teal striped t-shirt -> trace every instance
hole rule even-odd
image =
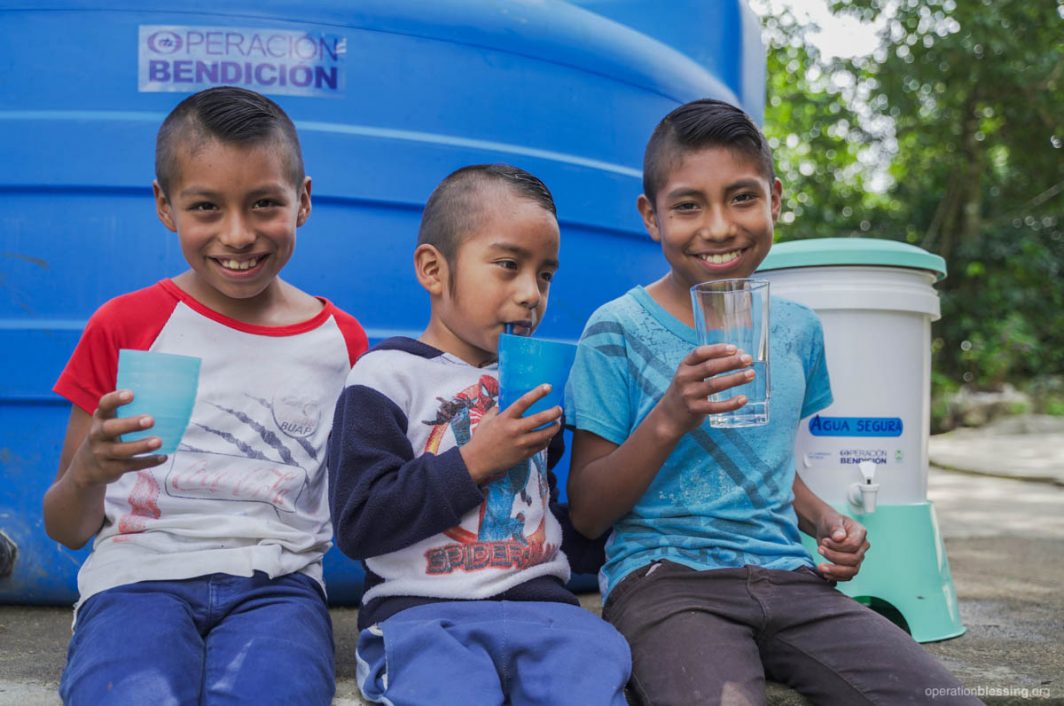
[[[658,560],[666,559],[700,570],[746,566],[788,570],[814,565],[800,542],[793,506],[794,442],[800,420],[828,406],[832,400],[820,322],[813,311],[795,302],[774,297],[770,301],[770,421],[766,426],[734,429],[711,428],[707,421],[681,439],[635,507],[616,523],[606,548],[606,562],[599,577],[603,598],[627,573]],[[697,345],[696,331],[675,318],[653,300],[642,286],[598,308],[585,327],[567,388],[566,414],[569,424],[619,445],[624,442],[663,396],[683,358]]]

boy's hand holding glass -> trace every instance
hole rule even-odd
[[[550,384],[542,384],[518,398],[512,405],[500,412],[497,407],[491,409],[482,417],[471,438],[460,450],[470,475],[478,485],[487,482],[522,461],[545,449],[559,429],[563,409],[558,406],[527,416],[523,416],[529,408],[552,391]]]
[[[725,413],[738,409],[746,403],[746,396],[740,395],[721,401],[711,401],[710,397],[725,390],[749,383],[754,378],[754,371],[748,368],[752,361],[749,355],[726,343],[697,347],[680,363],[672,381],[658,405],[668,424],[667,434],[677,438],[699,426],[707,415]]]

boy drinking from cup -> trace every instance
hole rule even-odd
[[[743,428],[711,428],[705,417],[742,408],[745,396],[710,402],[710,396],[754,380],[749,352],[725,344],[697,346],[690,289],[703,281],[749,278],[770,250],[782,192],[766,140],[746,114],[723,101],[699,100],[680,107],[661,120],[645,149],[644,191],[637,204],[651,238],[660,243],[670,272],[647,287],[637,287],[597,310],[586,325],[569,382],[571,423],[575,428],[569,491],[573,525],[590,538],[612,531],[600,580],[605,603],[603,615],[627,637],[633,652],[632,692],[640,704],[763,704],[766,675],[824,704],[927,702],[930,688],[960,685],[897,626],[835,590],[832,583],[855,576],[868,546],[864,528],[812,495],[795,472],[793,449],[798,421],[831,404],[820,324],[813,312],[793,302],[773,298],[770,335],[771,400],[768,424]],[[825,562],[815,567],[800,543],[799,528],[816,537]]]
[[[322,583],[322,558],[332,539],[323,462],[333,405],[354,360],[367,348],[366,336],[357,321],[326,300],[306,294],[277,276],[293,254],[297,229],[311,214],[310,187],[294,125],[280,107],[265,97],[241,88],[212,88],[186,98],[168,116],[158,132],[154,192],[158,217],[177,237],[190,269],[177,276],[109,301],[93,315],[54,389],[73,403],[57,479],[43,498],[47,533],[68,547],[79,548],[95,535],[93,550],[79,572],[75,624],[60,692],[67,704],[136,703],[330,704],[335,689],[332,630]],[[119,348],[200,357],[199,388],[190,423],[175,454],[159,455],[159,436],[123,441],[122,434],[153,428],[151,414],[119,418],[115,411],[134,400],[138,390],[115,389]]]
[[[565,585],[571,570],[562,546],[578,545],[557,505],[552,468],[562,453],[558,406],[524,416],[529,407],[549,392],[542,384],[499,411],[497,351],[499,335],[509,328],[518,335],[530,335],[542,320],[560,249],[554,202],[544,183],[529,173],[507,165],[477,165],[455,171],[438,186],[425,205],[414,262],[417,279],[430,295],[430,321],[418,340],[398,336],[378,344],[354,366],[337,406],[328,455],[330,495],[339,548],[366,566],[366,590],[359,615],[358,684],[365,698],[386,704],[433,706],[512,703],[625,705],[623,690],[631,666],[627,645],[613,628],[581,607]]]

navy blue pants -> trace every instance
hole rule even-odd
[[[966,696],[945,697],[942,690],[963,693],[960,683],[932,656],[893,623],[837,591],[832,584],[810,568],[793,571],[770,570],[753,567],[699,571],[666,560],[643,567],[623,579],[610,594],[602,614],[630,641],[633,659],[632,693],[640,705],[764,705],[766,678],[788,685],[818,705],[979,704],[980,700]]]
[[[117,587],[91,596],[79,609],[59,692],[67,706],[140,705],[304,704],[328,706],[335,691],[334,652],[331,621],[321,589],[313,579],[298,573],[271,580],[261,571],[249,578],[219,574],[178,581],[147,581]]]
[[[514,706],[626,706],[624,687],[630,673],[630,653],[624,639],[614,628],[581,607],[551,602],[516,602],[489,600],[433,603],[410,608],[362,631],[357,646],[357,681],[365,699],[397,706],[499,706],[504,703]]]

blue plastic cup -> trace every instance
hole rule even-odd
[[[531,415],[563,404],[565,386],[576,355],[576,346],[573,344],[502,333],[498,340],[500,389],[499,402],[500,410],[504,411],[520,397],[542,384],[549,383],[552,387],[551,392],[531,406],[523,416]]]
[[[120,349],[116,389],[128,389],[134,393],[134,401],[117,409],[117,416],[123,418],[145,415],[153,416],[154,426],[145,430],[123,434],[122,441],[129,442],[156,436],[162,439],[162,446],[153,453],[170,455],[175,452],[189,423],[197,394],[201,359],[197,357],[127,349]]]

